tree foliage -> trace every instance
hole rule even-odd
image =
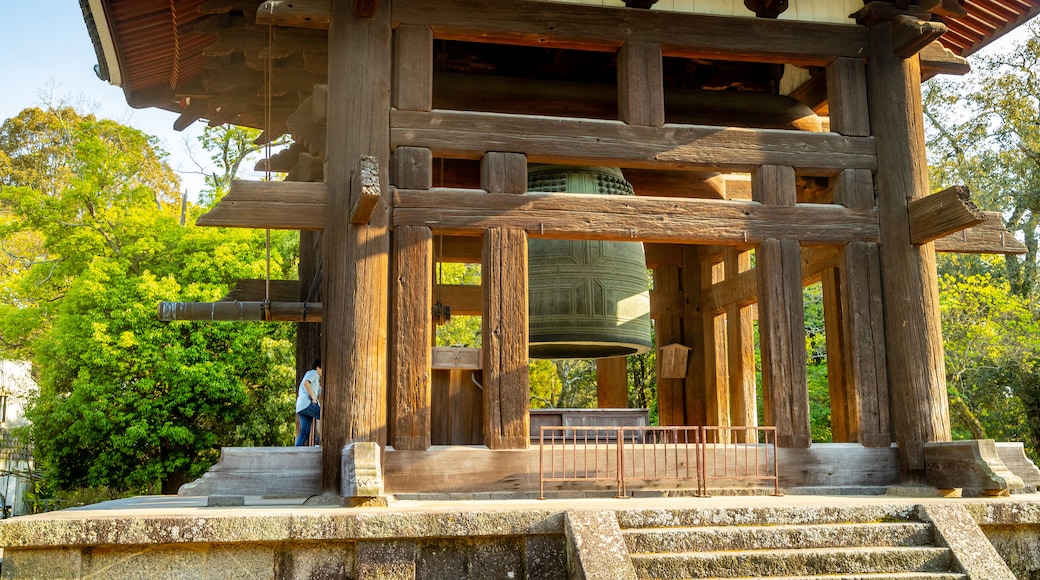
[[[0,140],[5,156],[0,180],[0,246],[3,250],[3,278],[0,284],[0,346],[4,355],[31,359],[39,373],[40,393],[28,410],[37,461],[53,487],[105,486],[138,492],[160,483],[171,492],[187,477],[196,476],[212,462],[221,445],[284,444],[291,440],[291,388],[294,372],[291,325],[248,323],[158,322],[155,305],[161,301],[210,301],[219,299],[237,278],[263,277],[266,269],[263,232],[181,226],[177,182],[152,138],[132,128],[65,108],[29,109],[0,126]],[[272,245],[272,276],[283,276],[295,266],[297,251],[293,237],[276,232]]]
[[[1006,227],[1025,243],[1028,252],[1023,256],[940,255],[940,298],[946,355],[947,378],[954,435],[958,438],[989,438],[1024,442],[1035,458],[1040,437],[1040,381],[1037,298],[1040,282],[1037,256],[1040,245],[1040,33],[1040,25],[1029,26],[1030,36],[1023,42],[1000,53],[977,57],[973,62],[973,73],[962,79],[930,81],[925,90],[925,111],[932,183],[936,190],[963,183],[971,189],[974,201],[983,209],[1002,213]]]

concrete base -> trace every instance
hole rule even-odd
[[[307,497],[321,493],[321,447],[226,447],[221,450],[220,460],[199,479],[181,486],[177,495],[186,496],[236,496]]]
[[[1000,458],[993,440],[984,439],[960,441],[925,443],[925,458],[926,476],[928,484],[940,489],[961,488],[966,495],[986,494],[991,495],[1000,495],[1025,488],[1021,478],[1011,472]]]

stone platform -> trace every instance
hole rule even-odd
[[[995,549],[1020,579],[1040,575],[1040,494],[1019,494],[1003,498],[952,499],[886,496],[823,496],[596,499],[461,501],[395,501],[387,508],[343,508],[304,504],[304,499],[268,499],[247,496],[244,506],[208,507],[206,497],[141,497],[5,520],[0,525],[0,543],[5,549],[1,578],[247,578],[251,580],[292,578],[403,579],[517,579],[548,580],[633,578],[628,551],[616,542],[619,529],[687,522],[717,526],[776,525],[833,521],[886,521],[921,514],[922,521],[938,518],[936,530],[951,529],[951,565],[984,570],[991,565],[1006,571],[1000,561],[974,561]],[[1012,577],[991,571],[950,577],[998,579]]]

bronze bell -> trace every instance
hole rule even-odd
[[[649,281],[642,242],[530,239],[528,252],[530,357],[538,359],[601,358],[645,353],[652,348]],[[528,172],[528,191],[624,195],[635,195],[619,168],[574,166],[531,165]]]

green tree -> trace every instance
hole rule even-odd
[[[180,226],[176,181],[151,138],[134,129],[65,109],[28,109],[0,127],[7,168],[0,178],[0,247],[5,248],[4,277],[0,285],[0,336],[7,353],[30,358],[39,372],[40,394],[28,409],[37,462],[53,488],[100,486],[138,492],[160,483],[165,492],[173,492],[186,478],[199,475],[215,458],[220,446],[286,444],[291,440],[291,387],[294,376],[292,326],[269,323],[158,322],[155,309],[158,301],[210,301],[219,299],[237,278],[263,276],[266,269],[263,232]],[[295,237],[279,232],[272,236],[272,276],[281,277],[295,266]]]
[[[209,152],[212,170],[205,172],[205,189],[200,195],[200,204],[205,207],[210,207],[220,200],[230,189],[232,180],[236,179],[243,164],[254,154],[262,150],[265,146],[255,143],[263,133],[258,129],[226,124],[204,128],[200,141],[204,149]],[[271,145],[280,147],[281,143]]]

